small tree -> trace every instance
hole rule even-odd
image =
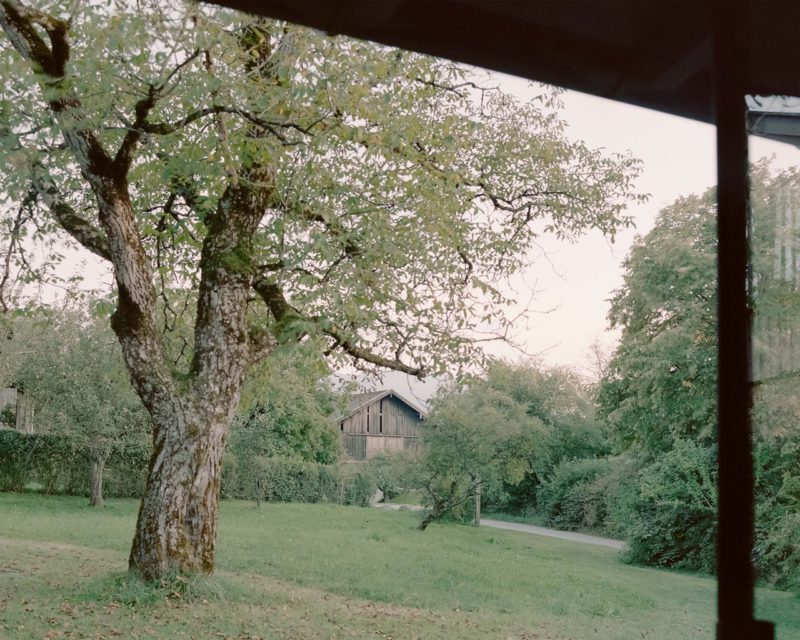
[[[431,412],[424,425],[423,433],[422,486],[429,504],[429,510],[419,527],[423,530],[433,521],[459,509],[470,500],[475,500],[476,524],[479,517],[479,497],[488,490],[501,491],[503,482],[517,484],[532,470],[531,461],[545,453],[544,441],[547,436],[547,429],[540,419],[529,414],[527,405],[493,384],[494,380],[490,377],[486,380],[477,380],[461,391],[448,391],[436,398]]]
[[[150,431],[150,422],[141,402],[131,387],[117,341],[108,329],[74,312],[67,313],[21,318],[15,322],[13,345],[6,345],[3,354],[4,373],[25,391],[26,396],[35,408],[36,421],[40,429],[68,437],[77,450],[85,452],[90,464],[90,505],[103,507],[103,475],[106,462],[113,448],[121,449],[125,441],[145,440]]]

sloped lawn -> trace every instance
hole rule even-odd
[[[620,562],[614,550],[511,532],[454,525],[434,525],[422,534],[415,529],[419,515],[330,505],[304,505],[224,503],[221,517],[218,572],[213,580],[171,581],[156,589],[131,579],[124,571],[136,513],[135,501],[112,500],[102,512],[92,511],[81,498],[0,494],[0,637],[5,638],[405,638],[564,638],[645,639],[714,638],[714,582],[709,578],[628,566]],[[764,588],[759,591],[759,616],[778,621],[778,639],[800,639],[800,598]]]

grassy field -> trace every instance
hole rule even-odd
[[[131,579],[124,571],[126,554],[134,527],[135,502],[110,500],[106,509],[96,512],[85,506],[86,499],[0,493],[0,639],[87,638],[181,638],[254,640],[260,638],[480,638],[559,639],[563,638],[644,639],[713,638],[714,582],[707,578],[628,566],[620,562],[613,550],[516,533],[454,525],[434,525],[423,533],[415,531],[418,515],[339,506],[224,503],[221,517],[218,572],[214,579],[189,583],[173,581],[156,590]],[[759,615],[777,621],[780,640],[800,639],[800,601],[788,594],[764,589],[759,591]]]

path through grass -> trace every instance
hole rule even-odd
[[[224,503],[221,517],[218,574],[213,581],[190,586],[199,593],[188,599],[180,583],[156,592],[129,579],[122,571],[133,530],[136,503],[112,500],[101,513],[90,510],[83,499],[0,494],[0,637],[17,638],[367,638],[532,638],[675,639],[713,638],[714,582],[707,578],[623,565],[613,550],[510,532],[453,525],[435,525],[423,533],[416,531],[417,514],[333,506]],[[759,615],[777,621],[779,640],[800,640],[800,601],[788,594],[764,589],[759,591]]]

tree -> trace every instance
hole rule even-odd
[[[18,0],[0,0],[0,24],[6,36],[0,52],[2,161],[13,170],[3,174],[2,192],[28,210],[27,224],[41,236],[65,235],[112,266],[116,292],[111,324],[119,340],[132,382],[154,422],[154,450],[130,556],[130,569],[152,579],[169,572],[212,572],[214,564],[221,459],[247,368],[283,342],[307,341],[335,358],[422,375],[479,357],[475,329],[507,331],[506,296],[494,285],[522,267],[531,238],[546,231],[567,239],[590,227],[610,234],[629,221],[624,212],[639,165],[629,157],[609,156],[564,139],[557,92],[545,88],[531,102],[521,103],[454,64],[219,9],[190,4],[166,8],[153,0],[76,3],[68,17],[60,3],[32,9]],[[184,367],[160,331],[181,312],[171,304],[170,290],[189,287],[196,291],[196,312]]]
[[[625,263],[624,285],[612,296],[610,322],[622,330],[620,344],[607,369],[599,391],[600,414],[608,423],[617,448],[638,466],[628,503],[619,509],[628,537],[631,558],[645,562],[709,570],[714,568],[713,544],[716,524],[716,294],[715,192],[711,190],[701,196],[683,197],[661,212],[652,231],[636,242]],[[751,167],[751,303],[754,309],[754,410],[757,510],[756,562],[763,574],[789,586],[800,584],[793,545],[800,535],[796,514],[798,473],[796,453],[800,437],[797,427],[800,410],[795,391],[798,370],[798,297],[796,221],[792,218],[800,195],[800,175],[795,170],[775,174],[765,161]]]
[[[620,343],[608,367],[599,392],[600,413],[608,423],[619,447],[623,449],[635,443],[643,446],[651,456],[669,450],[675,438],[689,438],[710,445],[714,439],[716,416],[716,280],[715,194],[710,190],[702,195],[681,198],[661,212],[652,231],[636,241],[624,263],[624,283],[612,296],[609,318],[611,326],[622,328]]]
[[[85,452],[90,464],[90,505],[103,507],[103,475],[106,462],[113,448],[121,449],[125,442],[136,442],[146,439],[151,426],[141,402],[131,387],[117,341],[109,330],[74,312],[17,318],[12,344],[6,345],[3,354],[3,375],[23,390],[35,409],[37,423],[47,432],[67,436],[77,449]]]
[[[326,377],[330,373],[318,353],[310,352],[301,345],[283,347],[251,370],[244,387],[239,412],[231,430],[231,448],[237,459],[237,465],[254,456],[296,458],[309,462],[331,464],[337,460],[340,447],[339,435],[332,420],[337,408],[337,398]]]
[[[545,428],[540,445],[536,452],[536,458],[529,461],[530,469],[521,480],[505,484],[504,491],[507,496],[504,508],[520,512],[538,507],[538,491],[542,482],[551,476],[562,462],[579,458],[594,458],[609,453],[607,434],[595,418],[595,389],[580,378],[576,373],[565,367],[545,367],[535,361],[518,364],[495,363],[487,369],[487,378],[495,388],[501,389],[525,408],[528,415],[539,419]]]
[[[508,380],[505,375],[511,368],[501,363],[495,363],[489,370],[486,378],[473,380],[466,388],[446,390],[436,398],[423,430],[423,455],[419,482],[429,503],[429,510],[419,527],[423,530],[433,521],[460,508],[471,499],[476,503],[476,524],[479,519],[481,495],[502,493],[503,484],[516,485],[541,465],[546,453],[547,427],[540,417],[531,412],[527,399],[521,399],[505,384]]]

